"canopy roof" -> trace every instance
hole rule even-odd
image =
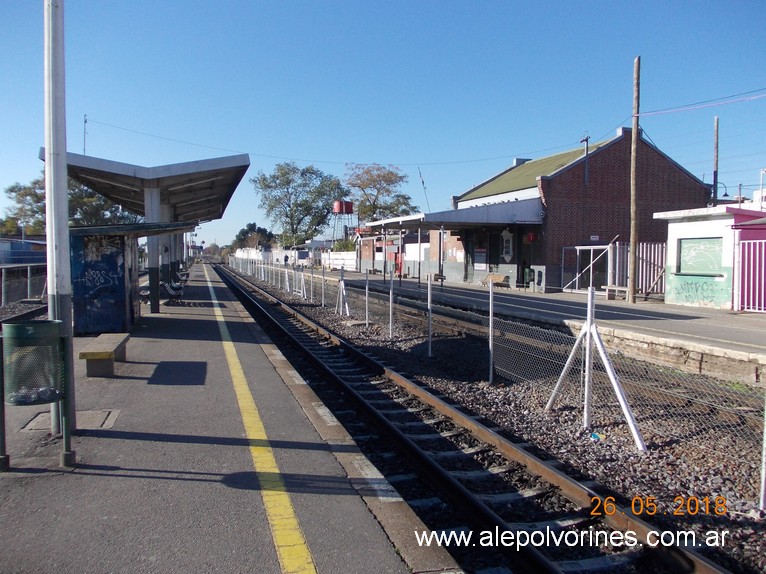
[[[197,222],[221,218],[234,192],[250,165],[249,156],[245,154],[152,167],[146,167],[77,154],[69,152],[67,156],[68,175],[79,182],[128,210],[141,216],[145,216],[144,190],[150,188],[160,188],[160,202],[171,207],[173,221],[184,222]],[[40,149],[40,157],[44,160],[44,149]]]
[[[74,236],[95,235],[99,235],[145,237],[170,233],[182,233],[195,230],[195,224],[182,222],[172,223],[163,222],[160,223],[108,224],[110,225],[88,226],[70,227],[70,235]]]
[[[443,211],[392,218],[368,223],[367,227],[385,227],[391,229],[443,228],[447,230],[455,230],[471,227],[481,227],[489,225],[534,224],[541,224],[544,216],[541,198],[531,198],[526,200],[512,201]]]

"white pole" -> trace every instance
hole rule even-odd
[[[428,357],[431,358],[432,356],[432,274],[428,273],[427,276],[427,298],[428,320]]]
[[[591,331],[591,327],[593,323],[595,290],[593,287],[588,287],[588,303],[586,324],[583,328],[587,329],[586,335],[585,364],[584,402],[583,428],[588,431],[591,427],[592,377],[593,341]]]
[[[494,282],[490,280],[489,285],[489,331],[488,335],[489,345],[489,376],[488,380],[491,385],[493,383],[494,367],[494,356],[493,352],[494,334]]]
[[[594,323],[590,328],[593,334],[593,338],[613,387],[614,391],[622,410],[629,427],[635,443],[639,451],[646,452],[647,450],[641,434],[615,371],[608,357],[605,347]]]
[[[584,327],[580,332],[570,353],[563,369],[546,406],[544,410],[548,411],[552,408],[568,374],[575,359],[583,340],[586,336],[586,331]]]
[[[369,268],[365,272],[366,277],[365,284],[365,326],[369,328]]]
[[[393,287],[394,279],[394,265],[389,265],[390,269],[390,279],[389,302],[389,335],[391,340],[393,340],[393,304],[394,298],[393,293],[394,285]]]
[[[51,407],[51,430],[55,433],[59,417],[63,418],[62,432],[63,438],[61,461],[62,466],[69,466],[75,462],[75,453],[71,449],[71,432],[76,429],[76,419],[72,335],[72,291],[68,210],[68,195],[66,129],[64,34],[64,0],[44,0],[44,80],[46,222],[48,285],[48,311],[50,320],[61,320],[66,365],[65,382],[65,398],[63,412],[59,415],[56,408]]]

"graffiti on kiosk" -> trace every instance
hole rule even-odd
[[[712,304],[718,302],[720,296],[724,295],[724,290],[713,282],[683,281],[674,286],[674,293],[676,300],[688,303],[699,303]]]
[[[93,297],[99,290],[113,286],[118,284],[119,275],[117,276],[113,273],[106,270],[94,269],[87,269],[78,280],[85,284],[86,296]]]
[[[121,238],[117,237],[101,236],[87,236],[84,241],[85,247],[84,252],[85,262],[100,261],[105,255],[109,255],[116,252],[121,252],[122,247],[121,242]]]

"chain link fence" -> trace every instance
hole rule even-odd
[[[4,306],[26,299],[42,299],[44,295],[47,283],[47,271],[45,265],[22,265],[3,268],[0,281],[1,289],[1,304]]]
[[[640,428],[643,433],[671,440],[690,440],[705,448],[710,448],[725,456],[741,456],[742,451],[760,453],[764,420],[764,390],[747,384],[720,380],[702,375],[696,375],[634,359],[618,352],[611,352],[609,357]],[[497,334],[494,340],[495,372],[509,381],[531,384],[548,392],[536,393],[538,404],[530,404],[531,408],[542,409],[556,384],[576,340],[573,336],[516,322],[494,319],[494,326]],[[593,386],[594,424],[603,428],[624,423],[624,418],[616,403],[614,391],[600,357],[594,352]],[[555,407],[581,407],[584,399],[584,347],[575,358]]]
[[[638,360],[619,352],[609,351],[609,358],[641,432],[656,449],[680,441],[703,450],[711,450],[729,461],[745,458],[758,468],[763,446],[765,390],[747,383],[727,381]],[[493,365],[495,378],[502,378],[514,394],[514,403],[532,412],[543,413],[577,340],[573,335],[520,322],[493,318]],[[627,425],[602,359],[594,348],[591,399],[592,410],[591,421],[595,429],[608,429]],[[364,290],[347,290],[343,299],[353,319],[377,324],[379,328],[390,325],[388,294],[369,294],[378,304],[366,300]],[[582,409],[585,397],[585,345],[582,345],[562,383],[553,410]],[[300,274],[282,266],[270,267],[267,263],[259,272],[262,279],[284,290],[288,279],[291,293],[302,292]],[[489,319],[486,314],[432,304],[433,313],[480,326],[488,337]],[[314,304],[322,304],[320,289],[324,290],[324,306],[338,310],[339,289],[337,279],[325,280],[319,271],[314,277]],[[408,301],[408,306],[427,312],[426,303]],[[393,334],[396,338],[396,321],[405,320],[397,314],[394,318]],[[346,315],[344,308],[337,313]],[[312,299],[307,292],[303,298]]]

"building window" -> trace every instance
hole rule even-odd
[[[502,251],[501,255],[505,263],[510,263],[513,258],[513,239],[514,235],[506,228],[501,235],[503,243]]]
[[[679,239],[678,252],[677,273],[681,274],[702,275],[723,275],[722,258],[722,248],[723,240],[720,236],[713,238],[691,238]]]

